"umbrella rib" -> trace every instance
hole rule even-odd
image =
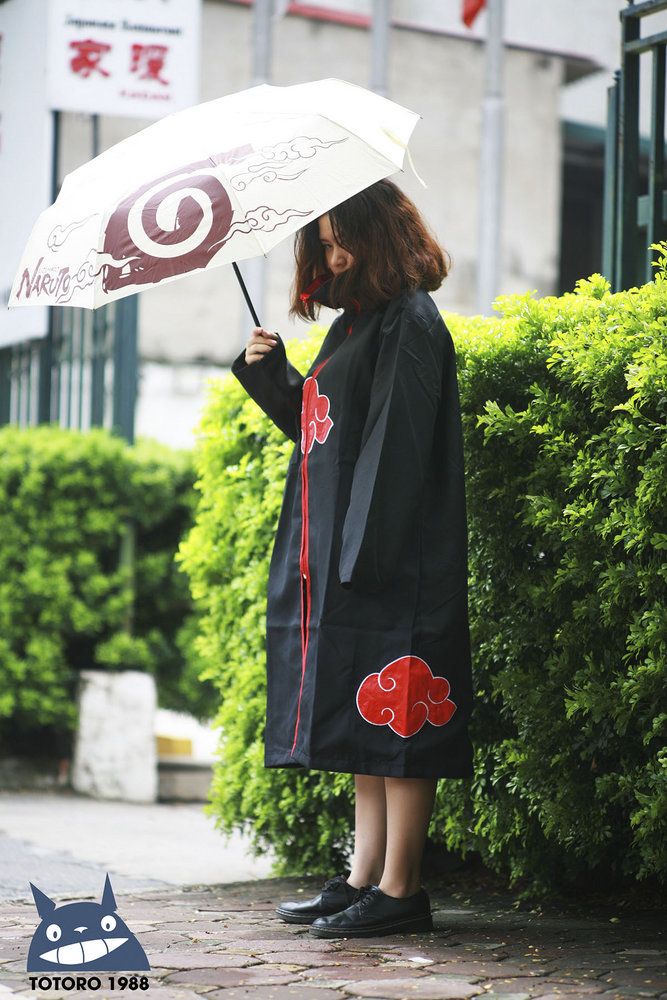
[[[344,129],[353,135],[366,146],[372,149],[377,153],[377,148],[369,141],[362,136],[353,128],[342,124],[323,112],[319,111],[315,113],[320,117],[330,122],[336,127],[340,129]],[[400,143],[403,149],[403,157],[399,169],[404,170],[402,165],[406,155],[408,142],[417,123],[416,120],[411,128],[409,137],[404,146]],[[392,141],[396,142],[397,137],[390,136],[382,126],[381,126],[385,132]],[[422,116],[416,116],[418,121]],[[384,156],[385,154],[378,154]]]

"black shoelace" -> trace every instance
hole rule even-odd
[[[369,890],[374,887],[370,884],[367,884],[355,889],[355,890],[351,905],[355,903],[360,902],[366,897],[370,898]],[[327,880],[324,884],[322,891],[324,891],[336,887],[342,883],[348,885],[347,880],[344,876],[337,875]]]
[[[324,885],[322,891],[338,886],[341,882],[346,884],[346,880],[343,876],[337,875],[327,880]]]
[[[359,903],[359,910],[361,911],[364,907],[371,899],[373,895],[370,890],[371,890],[375,887],[371,884],[365,885],[357,889],[353,900],[353,904]]]

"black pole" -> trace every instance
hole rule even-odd
[[[260,322],[251,300],[242,276],[236,262],[231,262],[245,298],[246,302],[257,327],[261,327]]]
[[[58,329],[62,330],[61,318],[55,316],[55,307],[48,306],[48,322],[47,333],[41,340],[39,348],[40,357],[38,381],[38,424],[49,423],[51,419],[52,391],[52,372],[54,349],[54,327],[58,321]],[[60,159],[61,131],[60,110],[52,110],[51,196],[51,201],[55,202],[58,196],[60,183],[59,164]]]

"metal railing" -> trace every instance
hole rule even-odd
[[[94,310],[62,307],[50,309],[50,328],[47,337],[25,341],[0,349],[0,423],[26,427],[42,423],[53,423],[66,428],[87,429],[94,426],[106,427],[130,441],[134,441],[134,415],[137,390],[137,296],[131,296]]]
[[[636,4],[630,0],[628,6],[621,11],[621,68],[615,74],[615,81],[608,91],[608,118],[606,147],[603,231],[603,271],[615,292],[653,280],[654,269],[650,266],[654,256],[649,244],[667,239],[667,193],[665,173],[665,52],[667,44],[667,30],[641,38],[641,19],[667,9],[667,0],[645,0]],[[650,53],[651,63],[650,130],[647,192],[640,195],[640,55]]]

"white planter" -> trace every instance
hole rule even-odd
[[[158,782],[156,744],[154,730],[157,696],[154,678],[149,674],[138,671],[111,672],[84,670],[80,672],[78,700],[79,708],[79,725],[75,742],[71,779],[75,791],[97,798],[139,802],[157,802]]]

